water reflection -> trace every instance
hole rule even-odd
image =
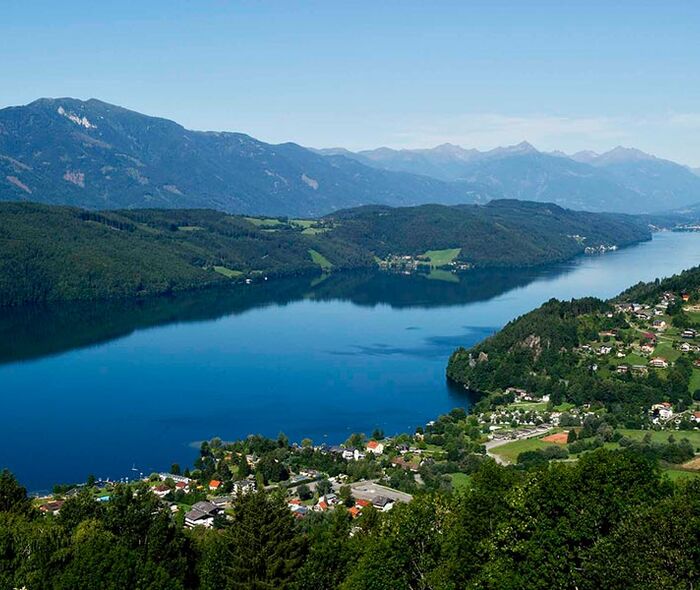
[[[273,305],[281,306],[305,299],[321,301],[348,301],[359,306],[387,305],[393,308],[432,308],[454,306],[488,300],[512,289],[524,286],[537,279],[569,273],[574,266],[563,264],[535,269],[473,271],[460,275],[457,282],[436,280],[420,275],[402,275],[379,272],[348,272],[322,276],[286,278],[254,285],[241,285],[139,300],[107,301],[13,308],[0,313],[0,364],[40,358],[121,338],[141,329],[170,324],[214,320],[225,316],[241,314],[252,309]],[[444,355],[456,346],[454,339],[443,341],[427,342],[425,350],[413,353]],[[377,354],[411,353],[406,350],[384,349],[368,346],[359,352]],[[346,350],[337,354],[353,354]]]

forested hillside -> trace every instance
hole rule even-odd
[[[649,231],[635,219],[621,216],[572,212],[552,205],[499,201],[483,206],[451,207],[432,205],[410,208],[359,208],[316,220],[234,216],[211,210],[129,210],[101,212],[26,203],[0,203],[0,305],[59,300],[80,300],[149,295],[203,287],[229,281],[260,280],[293,274],[359,268],[376,267],[376,260],[392,255],[421,257],[430,251],[452,250],[452,256],[433,265],[457,264],[465,267],[526,266],[564,260],[583,252],[586,247],[621,246],[650,238]]]
[[[700,266],[664,280],[635,286],[608,302],[592,298],[561,301],[555,299],[509,323],[499,332],[470,349],[457,349],[450,358],[446,373],[450,379],[483,396],[505,397],[513,388],[522,389],[537,397],[548,396],[556,404],[566,402],[578,405],[594,402],[603,405],[621,422],[633,428],[648,421],[648,408],[654,403],[669,402],[678,410],[690,408],[694,399],[700,400],[700,391],[695,384],[700,376],[700,355],[696,341],[700,317],[696,310],[700,294]]]

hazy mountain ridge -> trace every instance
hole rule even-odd
[[[66,99],[40,99],[28,105],[0,109],[0,200],[27,200],[102,209],[156,207],[172,208],[203,207],[238,213],[309,216],[324,214],[342,208],[374,203],[398,206],[435,202],[453,204],[488,199],[466,182],[450,183],[406,173],[395,173],[364,165],[352,159],[341,157],[326,158],[291,142],[272,146],[241,133],[191,131],[172,121],[145,115],[93,99],[86,101]]]
[[[507,198],[553,202],[565,207],[589,210],[628,212],[655,212],[677,209],[700,201],[700,177],[688,167],[650,155],[633,148],[618,147],[601,154],[590,151],[583,151],[568,155],[560,151],[547,153],[539,151],[526,141],[516,145],[483,151],[446,144],[431,149],[401,150],[382,148],[357,152],[354,156],[358,161],[393,171],[413,172],[447,181],[463,180],[485,186]],[[348,158],[354,155],[344,152]]]

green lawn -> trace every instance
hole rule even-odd
[[[616,364],[642,365],[646,366],[648,363],[648,359],[634,352],[629,354],[624,358],[619,360],[620,362]]]
[[[469,475],[458,472],[449,474],[451,478],[452,487],[454,491],[459,491],[466,490],[471,488],[471,479]]]
[[[545,411],[547,407],[547,403],[543,402],[516,402],[511,404],[508,404],[507,408],[512,410],[531,411]]]
[[[559,446],[551,443],[542,442],[540,438],[532,438],[530,439],[526,439],[514,441],[492,449],[491,453],[501,456],[513,463],[515,463],[519,454],[528,451],[532,451],[542,449],[553,446]]]
[[[674,361],[681,356],[681,352],[678,350],[673,348],[672,343],[668,341],[660,341],[654,351],[654,356],[662,357],[670,361]]]
[[[236,270],[230,269],[226,267],[222,266],[214,266],[213,269],[216,272],[228,278],[237,278],[243,275],[243,272]]]
[[[693,369],[693,370],[689,384],[689,389],[691,393],[695,392],[696,390],[700,389],[700,369]]]
[[[322,270],[327,271],[332,269],[333,265],[330,261],[317,251],[313,249],[309,249],[308,252],[311,257],[312,261],[320,266]]]
[[[452,249],[436,250],[426,251],[422,256],[429,259],[431,266],[437,267],[444,266],[450,263],[459,255],[461,248],[454,248]]]

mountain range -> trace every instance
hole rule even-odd
[[[294,143],[269,144],[242,133],[193,131],[167,119],[148,116],[94,99],[83,101],[70,98],[40,99],[27,105],[0,109],[0,201],[24,200],[97,209],[168,208],[210,208],[232,213],[311,217],[365,204],[407,206],[431,203],[452,204],[481,203],[501,198],[548,202],[579,210],[643,213],[677,210],[700,202],[700,175],[685,166],[621,146],[601,155],[586,151],[572,154],[539,151],[527,142],[485,151],[445,144],[431,149],[397,150],[386,148],[354,152],[343,149],[309,149]]]
[[[559,152],[541,152],[525,141],[513,146],[484,151],[446,144],[431,149],[395,150],[388,148],[352,152],[337,148],[318,151],[323,154],[353,158],[364,164],[387,170],[425,175],[448,182],[464,181],[485,187],[505,198],[551,202],[570,208],[585,210],[647,213],[676,209],[700,202],[700,178],[697,171],[668,160],[661,159],[632,148],[617,147],[603,154],[585,151],[569,155]]]
[[[52,204],[66,204],[95,209],[156,207],[161,208],[211,208],[227,212],[303,216],[315,216],[343,208],[374,203],[398,206],[435,202],[454,204],[489,199],[488,190],[480,190],[465,182],[447,182],[403,172],[392,172],[364,165],[351,158],[322,156],[293,143],[273,145],[259,141],[245,134],[191,131],[172,121],[148,116],[96,100],[65,99],[40,99],[28,105],[0,109],[0,200],[28,200]]]

